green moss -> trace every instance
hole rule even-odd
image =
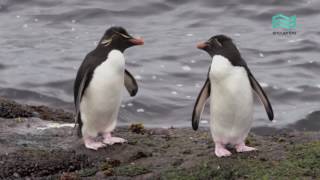
[[[209,164],[211,162],[205,162],[200,165],[194,168],[186,170],[187,169],[177,169],[179,170],[172,169],[168,171],[164,174],[162,175],[162,179],[167,180],[189,180],[208,179],[213,179],[211,178],[218,179],[229,179],[233,177],[234,175],[233,171],[230,169],[221,169],[220,166]]]
[[[294,145],[288,148],[286,158],[280,161],[275,161],[264,164],[261,164],[255,168],[252,167],[250,168],[255,170],[252,173],[252,177],[257,178],[261,175],[266,176],[273,178],[279,177],[293,179],[297,179],[295,178],[301,179],[301,177],[310,177],[308,178],[320,177],[320,142],[314,142],[302,145]]]
[[[286,153],[286,157],[282,160],[272,160],[264,159],[262,154],[260,154],[261,158],[257,158],[254,156],[249,156],[237,154],[230,158],[219,159],[215,158],[212,159],[197,165],[190,169],[171,169],[162,174],[162,179],[171,179],[175,180],[184,179],[190,180],[197,179],[244,179],[300,179],[307,178],[312,179],[320,176],[320,141],[301,145],[293,145],[289,146]]]
[[[81,177],[87,177],[92,176],[96,174],[98,170],[95,168],[86,168],[88,169],[83,169],[77,172],[77,174]]]
[[[147,139],[143,139],[139,142],[142,144],[146,145],[150,147],[155,147],[158,145],[153,141],[155,140],[149,138]]]
[[[121,162],[120,161],[116,159],[111,159],[113,160],[108,160],[101,163],[100,165],[100,169],[101,171],[106,170],[111,168],[120,166]]]
[[[304,145],[294,146],[292,147],[294,148],[289,148],[289,155],[287,159],[287,160],[280,162],[280,165],[279,172],[283,172],[284,175],[288,175],[294,177],[300,177],[304,176],[309,177],[320,177],[320,141],[316,142],[310,143]]]
[[[132,165],[125,165],[127,166],[122,166],[115,169],[115,174],[119,176],[126,176],[133,177],[139,175],[145,174],[150,172],[152,171],[147,168],[142,166]]]
[[[99,167],[100,171],[102,171],[102,173],[106,176],[110,176],[114,175],[114,167],[116,167],[120,166],[121,162],[119,160],[113,159],[115,160],[108,160],[104,162],[101,163]]]
[[[100,170],[102,171],[107,170],[112,168],[114,167],[107,162],[103,163],[100,165]]]

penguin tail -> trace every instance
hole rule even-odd
[[[77,130],[77,135],[80,139],[82,136],[82,131],[81,131],[83,123],[82,123],[81,119],[81,115],[79,112],[79,114],[75,116],[75,124],[74,128],[77,128],[76,132]]]

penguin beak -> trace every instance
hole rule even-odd
[[[144,40],[142,38],[138,37],[139,38],[133,38],[129,39],[129,43],[130,42],[135,45],[143,45],[144,44]]]
[[[198,49],[203,49],[207,47],[208,45],[207,46],[206,42],[200,42],[202,43],[198,43],[197,46]]]

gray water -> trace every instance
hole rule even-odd
[[[73,93],[72,88],[77,69],[86,54],[92,50],[106,29],[112,25],[124,26],[130,34],[141,36],[145,39],[145,45],[128,49],[125,53],[127,69],[137,78],[140,89],[136,97],[130,98],[125,91],[119,119],[121,123],[143,122],[148,125],[159,126],[189,126],[194,102],[204,82],[210,62],[210,56],[195,47],[197,43],[217,34],[225,34],[233,38],[250,68],[269,96],[274,108],[276,123],[270,123],[262,105],[256,100],[255,113],[255,126],[283,127],[293,123],[314,111],[319,110],[320,100],[320,72],[319,47],[320,3],[313,0],[252,1],[244,0],[235,1],[206,0],[202,1],[180,0],[157,0],[153,1],[139,0],[126,1],[80,0],[0,0],[0,95],[25,103],[34,104],[41,104],[73,110]],[[297,15],[296,35],[285,36],[272,34],[273,31],[282,31],[271,28],[271,17],[279,12],[289,16]],[[208,107],[202,122],[204,126],[208,117]]]

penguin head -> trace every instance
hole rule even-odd
[[[237,48],[233,42],[231,38],[225,35],[217,35],[210,38],[210,39],[205,42],[199,43],[197,46],[198,49],[201,49],[205,51],[212,57],[215,55],[222,55],[226,57],[230,56],[235,57],[240,56],[240,54]]]
[[[133,46],[138,45],[143,45],[144,43],[143,39],[141,38],[135,38],[128,34],[128,32],[122,27],[112,27],[107,30],[101,39],[98,45],[98,47],[108,47],[114,49],[120,50],[122,52],[126,49]]]

